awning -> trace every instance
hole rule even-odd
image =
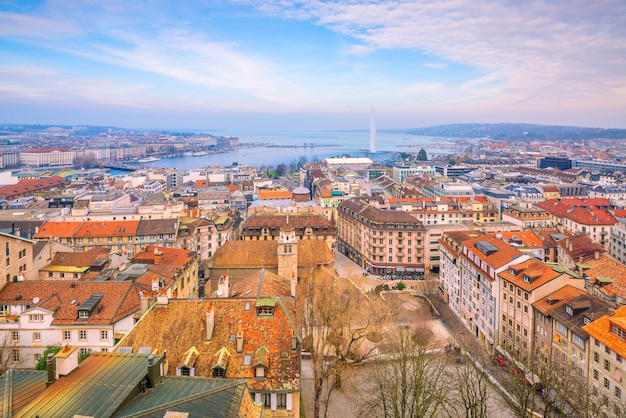
[[[276,304],[276,300],[273,298],[261,298],[256,300],[256,307],[274,307]]]
[[[622,375],[621,370],[616,368],[614,376],[615,380],[617,380],[619,382],[623,381],[622,380]]]
[[[559,334],[555,334],[554,338],[553,339],[553,340],[555,343],[559,341],[560,340],[560,336]]]

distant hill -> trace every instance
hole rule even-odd
[[[611,139],[626,139],[626,129],[609,129],[566,126],[557,126],[530,124],[512,123],[485,124],[471,123],[469,124],[451,124],[420,128],[398,129],[379,129],[380,132],[390,132],[439,137],[454,137],[477,138],[487,137],[495,139],[524,140],[546,139],[553,140],[578,140],[602,138]]]

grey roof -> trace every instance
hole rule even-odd
[[[245,392],[246,385],[245,380],[213,379],[198,377],[166,377],[159,385],[145,393],[139,395],[121,411],[115,417],[147,417],[162,418],[165,412],[170,411],[189,413],[189,417],[238,417],[239,409]]]
[[[9,370],[0,377],[0,415],[5,417],[10,416],[14,411],[18,410],[28,403],[32,398],[45,389],[47,378],[47,372],[35,370]]]
[[[140,220],[137,228],[136,235],[140,236],[143,235],[162,234],[176,233],[178,226],[178,220],[175,218],[168,219],[144,219]]]

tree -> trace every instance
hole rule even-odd
[[[424,148],[421,148],[419,152],[418,151],[417,160],[420,161],[427,161],[428,159],[426,151],[425,152]]]
[[[19,347],[18,341],[13,340],[10,333],[8,332],[0,334],[0,375],[4,374],[8,369],[13,368],[19,367],[23,362],[23,361],[19,353],[18,345]]]
[[[329,406],[333,392],[341,388],[342,380],[355,366],[375,353],[377,337],[385,317],[384,308],[376,301],[371,301],[348,281],[340,278],[335,273],[323,268],[317,268],[307,277],[302,279],[303,296],[299,299],[302,306],[299,310],[304,313],[302,324],[304,340],[304,348],[311,352],[311,366],[313,373],[313,415],[317,418],[328,415]]]
[[[384,341],[388,360],[375,362],[372,379],[364,384],[368,387],[363,391],[369,395],[363,401],[361,413],[365,416],[371,416],[395,418],[424,417],[433,418],[441,416],[450,403],[449,390],[451,383],[450,374],[447,368],[444,354],[429,351],[433,340],[433,335],[430,329],[419,327],[402,326],[386,334]]]
[[[287,167],[286,165],[281,163],[281,164],[278,165],[276,169],[276,174],[279,176],[284,176],[287,172]]]
[[[298,169],[307,164],[308,162],[308,160],[306,156],[300,156],[298,159]]]
[[[78,363],[80,363],[85,360],[85,359],[91,355],[92,351],[91,349],[87,349],[87,351],[83,353],[80,353],[78,359]]]
[[[484,370],[478,369],[476,365],[471,361],[465,361],[461,366],[454,368],[453,381],[455,382],[451,389],[451,398],[459,406],[451,409],[456,411],[456,415],[460,418],[486,418],[488,415],[488,390],[489,386],[488,377]]]
[[[59,352],[62,348],[60,344],[56,344],[58,345],[50,345],[46,346],[46,348],[44,352],[35,365],[35,369],[38,370],[46,370],[47,368],[47,359],[50,354],[55,355]]]

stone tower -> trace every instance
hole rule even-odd
[[[293,280],[297,280],[298,270],[298,263],[297,242],[294,228],[289,225],[287,216],[287,224],[281,228],[278,241],[278,275],[287,279]]]

